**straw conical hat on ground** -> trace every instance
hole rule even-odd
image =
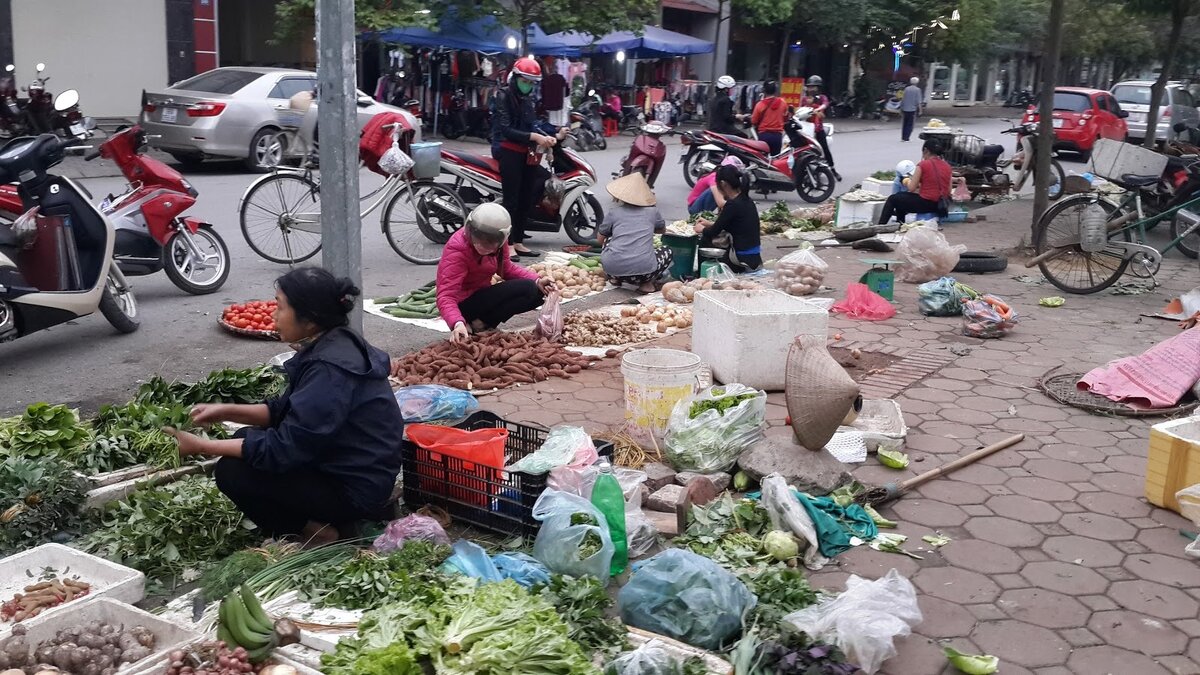
[[[607,185],[607,191],[616,199],[631,205],[643,207],[656,206],[657,199],[641,173],[636,171],[611,182]]]

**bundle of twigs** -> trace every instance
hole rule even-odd
[[[647,464],[662,461],[663,457],[661,451],[656,445],[651,451],[644,450],[640,445],[628,432],[625,428],[611,430],[594,435],[595,440],[610,442],[614,444],[614,456],[613,461],[615,465],[635,469],[641,469]]]

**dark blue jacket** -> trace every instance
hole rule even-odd
[[[503,142],[514,144],[527,148],[531,146],[530,135],[534,131],[547,135],[554,135],[557,131],[555,127],[538,119],[535,106],[534,94],[520,95],[513,85],[501,87],[491,99],[491,116],[492,130],[491,139],[493,157],[497,156]]]
[[[401,467],[403,420],[388,380],[389,356],[346,327],[327,332],[284,364],[289,386],[281,397],[267,401],[271,421],[267,429],[248,429],[243,443],[243,459],[252,467],[276,474],[311,467],[343,483],[350,502],[367,511],[376,510],[388,500]]]

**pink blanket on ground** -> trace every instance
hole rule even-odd
[[[1082,377],[1077,386],[1103,396],[1111,400],[1123,402],[1134,408],[1162,408],[1175,406],[1183,395],[1200,380],[1200,326],[1183,332],[1158,344],[1140,355],[1119,359],[1089,372]]]

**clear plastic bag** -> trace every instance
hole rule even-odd
[[[705,278],[711,280],[716,284],[724,283],[734,281],[736,277],[731,268],[726,263],[719,263],[708,268],[705,273]]]
[[[451,574],[460,574],[478,579],[485,582],[498,582],[504,579],[491,559],[483,548],[472,542],[460,539],[453,544],[454,553],[442,564],[442,571]]]
[[[741,632],[743,616],[756,605],[756,598],[739,579],[710,559],[682,549],[668,549],[651,558],[639,567],[618,595],[618,607],[621,619],[627,624],[673,638],[704,649],[717,650],[730,643]]]
[[[776,473],[765,477],[761,482],[762,504],[768,512],[773,529],[790,532],[797,536],[801,544],[808,544],[804,548],[804,565],[810,569],[820,569],[828,560],[820,554],[818,540],[815,525],[805,509],[800,504],[782,476]]]
[[[441,525],[431,517],[417,514],[412,514],[401,519],[395,520],[389,523],[382,534],[376,538],[372,545],[372,550],[378,553],[389,553],[403,547],[406,542],[412,540],[422,540],[444,545],[450,545],[450,541]]]
[[[878,671],[883,662],[897,653],[892,639],[909,635],[913,627],[922,621],[914,586],[895,569],[891,569],[884,577],[871,582],[852,574],[846,583],[846,591],[835,597],[786,616],[784,621],[814,639],[834,644],[844,651],[849,662],[857,664],[865,673],[872,674]]]
[[[549,584],[551,576],[548,569],[541,562],[529,555],[519,552],[496,554],[492,556],[492,561],[500,575],[506,579],[511,579],[525,588],[529,588],[537,584]]]
[[[540,475],[562,466],[591,466],[599,457],[592,439],[581,427],[563,426],[552,427],[545,442],[539,449],[505,468],[506,471]]]
[[[561,338],[563,331],[563,321],[561,309],[561,296],[559,291],[553,289],[545,298],[537,321],[536,332],[551,342],[558,342]]]
[[[690,471],[702,473],[726,472],[732,467],[743,450],[763,437],[767,398],[764,392],[735,383],[723,386],[713,386],[676,403],[669,418],[664,453],[666,458],[677,471]],[[694,404],[704,405],[742,396],[752,396],[723,411],[710,407],[694,417],[690,414]]]
[[[415,163],[413,159],[399,147],[399,126],[393,130],[391,147],[383,154],[379,161],[379,166],[387,173],[394,176],[400,176],[406,174],[414,167]]]
[[[534,505],[532,515],[542,523],[534,544],[534,557],[553,572],[575,576],[593,576],[606,586],[610,578],[610,565],[614,549],[605,517],[587,499],[573,494],[546,489]]]
[[[1018,322],[1018,317],[1015,311],[1000,298],[990,295],[985,295],[978,299],[964,302],[962,312],[963,318],[962,333],[966,336],[980,338],[1000,338],[1009,333]]]
[[[656,641],[651,641],[644,644],[633,651],[621,654],[604,667],[604,675],[683,675],[682,664],[669,652]]]
[[[403,419],[407,422],[424,422],[443,419],[455,419],[467,416],[470,412],[479,408],[478,401],[469,392],[441,385],[428,384],[403,387],[396,390],[394,395],[400,408]]]
[[[793,252],[785,256],[776,263],[773,281],[775,288],[794,296],[810,295],[818,290],[825,277],[828,266],[814,251],[806,249]]]
[[[649,478],[645,472],[615,466],[614,471],[622,490],[625,501],[626,534],[628,554],[631,559],[639,557],[651,549],[658,540],[658,532],[645,514],[642,508],[642,484]],[[596,466],[574,467],[565,467],[552,468],[547,479],[547,486],[551,489],[563,491],[580,496],[590,501],[592,489],[599,472]]]
[[[918,288],[918,308],[923,315],[944,317],[962,315],[963,301],[977,298],[978,294],[972,289],[958,282],[952,277],[942,277],[935,280],[921,284]]]
[[[930,281],[949,274],[958,263],[960,254],[967,248],[961,245],[951,246],[942,234],[934,228],[922,225],[913,228],[905,233],[898,246],[898,253],[902,262],[896,275],[902,281],[913,283],[921,283]]]
[[[891,318],[897,313],[895,307],[883,297],[872,291],[864,284],[855,282],[848,285],[845,298],[834,303],[829,312],[845,314],[847,317],[873,321],[879,321]]]

